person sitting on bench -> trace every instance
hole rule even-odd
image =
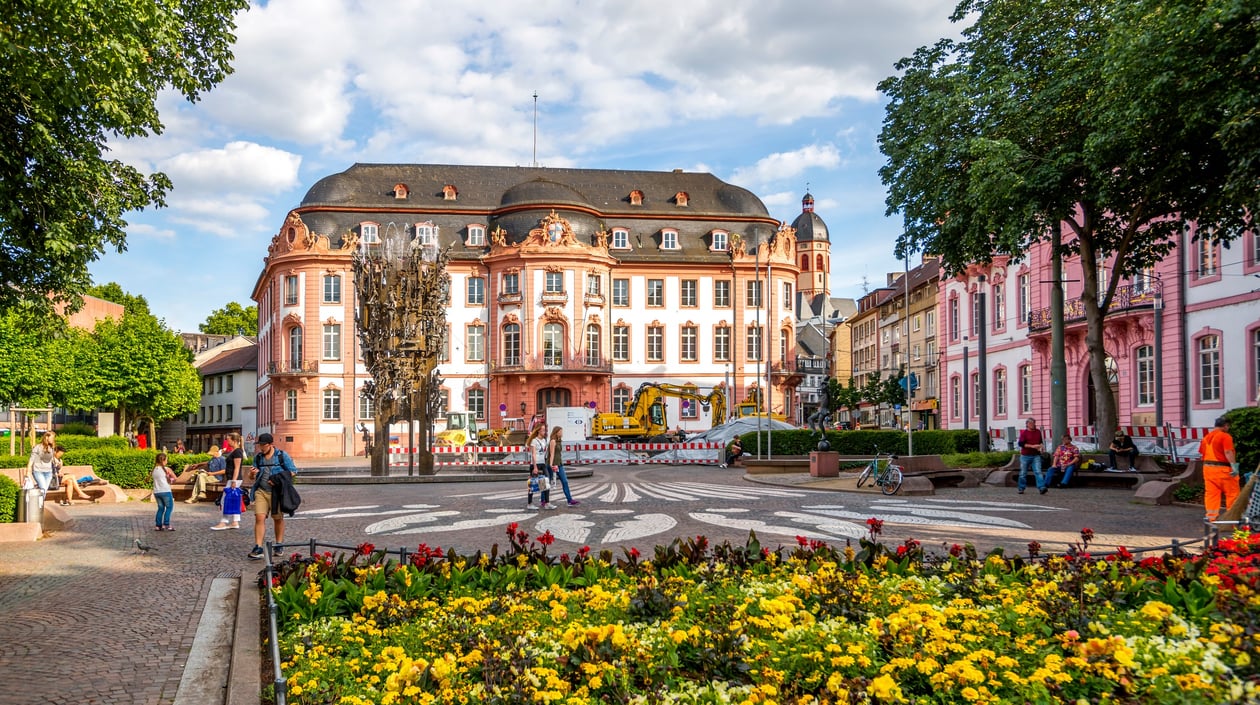
[[[1072,475],[1080,460],[1080,449],[1074,445],[1070,434],[1064,434],[1061,443],[1055,450],[1053,454],[1049,481],[1051,485],[1055,484],[1055,476],[1059,477],[1057,487],[1064,488],[1068,486]]]
[[[1130,472],[1137,472],[1136,463],[1139,453],[1131,438],[1126,435],[1123,431],[1118,431],[1113,441],[1109,447],[1108,455],[1110,468],[1118,469],[1117,454],[1125,455],[1128,459]]]

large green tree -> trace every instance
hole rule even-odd
[[[79,360],[90,362],[81,381],[82,403],[94,407],[118,409],[120,426],[126,427],[128,418],[149,417],[158,422],[198,410],[202,383],[192,362],[193,356],[176,334],[167,329],[151,315],[125,314],[119,323],[109,319],[100,320],[93,332],[75,352]]]
[[[134,295],[127,293],[116,281],[101,285],[94,285],[88,288],[87,294],[101,299],[122,305],[126,313],[150,315],[151,311],[146,298],[141,295]]]
[[[256,306],[242,307],[238,302],[229,302],[224,308],[213,311],[199,327],[201,333],[220,335],[237,335],[256,336],[258,332],[258,311]]]
[[[1082,265],[1082,291],[1101,442],[1108,442],[1118,416],[1106,377],[1103,321],[1120,281],[1164,258],[1172,249],[1188,217],[1214,226],[1200,231],[1206,237],[1225,241],[1240,233],[1259,204],[1254,130],[1241,135],[1231,106],[1250,100],[1255,120],[1255,68],[1257,0],[1184,0],[1170,3],[1151,0],[963,0],[952,19],[972,22],[959,41],[942,40],[897,63],[898,74],[879,85],[889,99],[879,145],[888,159],[880,174],[889,189],[888,212],[903,215],[905,231],[897,243],[898,256],[920,250],[942,254],[945,269],[958,273],[969,263],[990,261],[995,254],[1023,255],[1034,241],[1061,242],[1059,255],[1079,254]],[[1174,48],[1160,47],[1150,60],[1153,38],[1180,35]],[[1114,255],[1110,278],[1100,277],[1101,264]],[[1167,100],[1196,98],[1189,105]]]
[[[170,88],[192,102],[229,74],[235,13],[248,7],[248,0],[107,0],[99,2],[13,0],[0,5],[0,274],[0,311],[18,306],[49,311],[56,300],[76,308],[90,283],[88,268],[108,247],[125,250],[125,213],[162,204],[171,181],[161,173],[146,174],[107,155],[109,139],[143,137],[163,131],[155,101],[160,91]]]

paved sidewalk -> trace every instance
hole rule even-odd
[[[67,510],[75,523],[35,543],[0,543],[0,671],[7,686],[0,689],[0,705],[30,705],[34,703],[120,705],[167,705],[173,703],[215,578],[253,580],[262,566],[244,556],[252,542],[249,530],[211,532],[205,529],[219,516],[213,505],[176,503],[173,518],[176,532],[155,532],[152,528],[154,504],[133,501],[119,504],[75,505]],[[1019,532],[996,527],[991,531],[967,530],[978,547],[1005,543],[1018,553],[1029,539],[1065,546],[1086,525],[1109,531],[1108,540],[1134,547],[1166,542],[1167,537],[1201,538],[1200,510],[1181,507],[1148,507],[1127,502],[1130,493],[1108,490],[1062,490],[1048,496],[1072,507],[1061,512],[1059,526]],[[943,490],[933,499],[948,503],[1037,502],[1037,496],[1017,496],[1012,488],[981,488]],[[902,532],[923,540],[956,540],[957,528],[920,526],[887,531],[886,540],[896,542]],[[828,489],[820,494],[845,495],[807,475],[774,476],[775,482],[805,489]],[[258,683],[256,674],[236,673],[233,682]],[[143,555],[134,546],[136,538],[157,550]],[[234,645],[235,650],[259,650],[256,643]]]

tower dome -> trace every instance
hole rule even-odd
[[[816,241],[829,242],[828,230],[826,224],[814,211],[814,197],[807,192],[802,199],[802,212],[792,223],[798,243]]]

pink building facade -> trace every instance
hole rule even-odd
[[[1107,377],[1117,403],[1119,425],[1143,426],[1164,423],[1177,427],[1206,427],[1225,410],[1257,404],[1260,397],[1260,237],[1247,232],[1228,249],[1196,239],[1193,225],[1182,232],[1172,252],[1155,266],[1119,282],[1104,324]],[[1001,256],[988,266],[974,265],[955,277],[943,276],[938,305],[943,335],[941,365],[942,427],[957,428],[1018,429],[1029,417],[1048,427],[1051,416],[1051,276],[1049,244],[1038,243],[1018,263]],[[1097,420],[1097,403],[1085,338],[1086,328],[1080,255],[1063,261],[1067,419],[1069,426],[1094,426]],[[986,359],[982,371],[979,357],[980,326],[984,326]],[[984,320],[979,319],[980,294],[986,299]],[[982,390],[986,404],[978,404]],[[1104,273],[1100,289],[1108,283]]]

